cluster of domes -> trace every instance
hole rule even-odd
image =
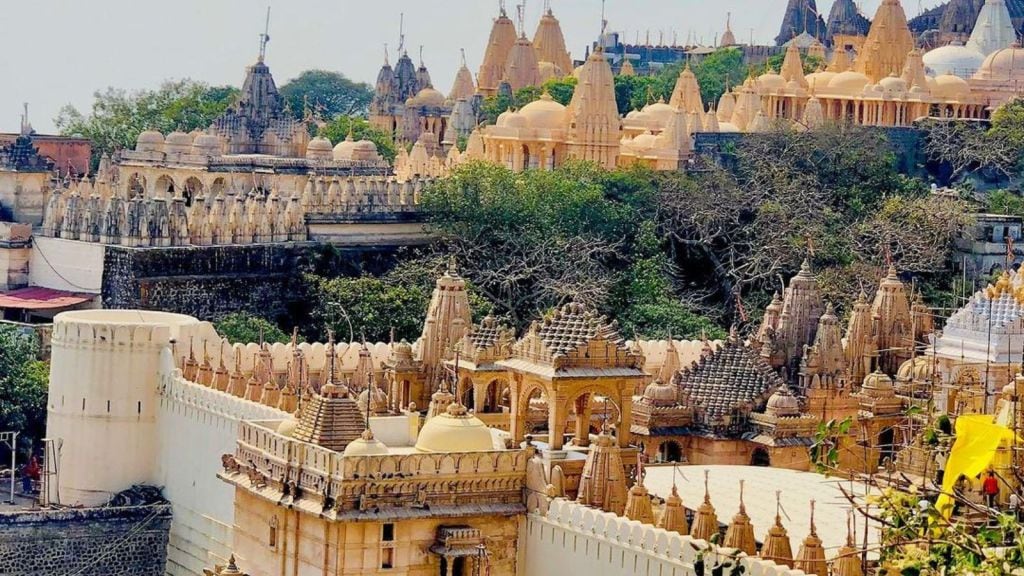
[[[196,131],[189,133],[174,131],[165,136],[157,130],[145,130],[137,136],[135,152],[151,154],[157,153],[169,155],[188,155],[204,157],[218,156],[224,153],[224,141],[219,137],[209,133]]]

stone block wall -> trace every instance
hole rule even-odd
[[[162,576],[164,572],[171,513],[169,505],[156,505],[120,508],[94,508],[0,513],[0,574],[7,576],[35,576],[55,574],[74,574],[82,576]]]
[[[322,253],[326,248],[316,243],[285,242],[272,244],[133,248],[120,246],[104,246],[102,281],[103,308],[157,310],[191,315],[202,320],[215,321],[232,312],[247,311],[272,319],[284,315],[294,316],[294,306],[302,310],[306,306],[301,275],[307,263],[330,260],[330,275],[358,275],[364,272],[378,273],[391,267],[396,246],[384,246],[332,249],[334,255],[329,258]]]
[[[207,320],[217,319],[232,312],[247,310],[271,317],[284,313],[290,300],[295,297],[299,275],[298,266],[306,248],[305,244],[281,243],[277,244],[198,247],[139,248],[107,246],[105,250],[102,299],[106,308],[126,308],[159,310],[186,314]]]

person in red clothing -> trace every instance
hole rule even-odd
[[[982,493],[985,497],[987,506],[990,508],[994,508],[999,492],[999,484],[993,470],[989,470],[983,482],[982,489]]]
[[[41,470],[38,462],[35,456],[31,456],[29,463],[24,466],[22,474],[22,491],[26,494],[32,494],[33,492],[34,484],[38,482]]]

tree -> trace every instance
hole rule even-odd
[[[102,154],[133,148],[140,133],[146,130],[157,130],[166,134],[175,130],[189,131],[206,129],[234,100],[238,93],[236,88],[224,86],[212,87],[203,83],[185,79],[165,82],[157,89],[132,92],[113,88],[94,93],[94,101],[90,112],[86,115],[70,105],[63,106],[55,120],[55,125],[62,135],[84,137],[93,141],[93,168]]]
[[[780,286],[781,279],[791,276],[805,258],[812,258],[818,271],[843,270],[860,263],[877,268],[883,264],[887,244],[899,266],[925,273],[936,273],[936,265],[948,257],[953,234],[964,221],[958,214],[966,206],[929,200],[923,183],[898,174],[892,149],[878,132],[849,126],[828,126],[820,130],[799,132],[781,127],[767,133],[747,135],[737,144],[730,167],[703,165],[691,175],[663,174],[659,197],[659,230],[668,238],[679,269],[685,272],[681,281],[709,285],[729,316],[737,312],[737,294],[761,302]],[[836,294],[846,294],[847,274],[836,274]],[[921,239],[908,238],[912,234],[924,235]],[[932,249],[934,259],[924,257]]]
[[[45,435],[46,409],[48,381],[48,366],[43,362],[37,360],[37,347],[34,339],[20,332],[12,325],[0,324],[0,431],[16,431],[20,432],[19,445],[21,450],[30,451]]]
[[[332,329],[342,340],[349,337],[349,321],[351,321],[352,337],[358,340],[364,338],[370,341],[388,341],[393,331],[395,338],[414,341],[420,336],[422,325],[436,280],[444,271],[447,264],[443,258],[414,256],[397,265],[390,271],[379,276],[365,274],[358,277],[327,278],[310,274],[305,276],[314,305],[311,314],[315,330]],[[471,284],[468,289],[473,316],[480,319],[489,309],[489,305],[478,297]],[[322,334],[308,334],[312,338],[323,338]]]
[[[636,188],[616,181],[626,176],[609,174],[589,164],[571,164],[553,171],[528,171],[517,174],[505,168],[482,163],[472,163],[456,170],[449,178],[436,182],[424,191],[423,204],[432,228],[440,235],[440,250],[457,258],[461,271],[482,295],[518,327],[564,301],[577,299],[596,305],[604,305],[616,281],[616,268],[621,267],[640,215],[631,203],[642,196]]]
[[[306,70],[280,88],[280,93],[297,119],[302,119],[308,106],[326,120],[332,120],[340,116],[366,116],[373,93],[369,85],[351,80],[339,72],[320,70]]]
[[[636,257],[624,275],[610,305],[612,315],[619,320],[624,334],[646,338],[674,338],[695,339],[704,336],[713,339],[725,338],[726,332],[707,318],[696,313],[675,296],[671,278],[673,266],[661,247],[653,221],[646,221],[641,224],[636,244]]]
[[[693,67],[693,71],[701,88],[701,97],[706,104],[716,103],[728,88],[742,83],[749,73],[744,61],[742,52],[736,47],[721,48],[710,54]]]
[[[286,343],[291,341],[291,337],[275,324],[261,317],[253,315],[247,312],[238,312],[227,315],[215,324],[215,328],[219,334],[230,342],[243,344],[264,342],[271,343]]]
[[[347,115],[341,115],[319,129],[319,135],[329,139],[334,145],[346,139],[350,132],[356,140],[369,140],[375,144],[380,155],[389,162],[393,162],[396,155],[396,147],[392,136],[388,133],[371,125],[366,119]]]

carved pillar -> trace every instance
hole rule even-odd
[[[631,385],[627,383],[619,385],[619,395],[620,417],[617,433],[618,443],[620,447],[625,448],[629,446],[631,435],[630,431],[632,418],[632,394]]]
[[[591,409],[590,394],[584,394],[576,399],[574,402],[575,413],[576,417],[574,435],[574,445],[584,447],[589,445],[589,428],[591,417]]]
[[[548,416],[549,422],[549,443],[552,450],[562,450],[564,443],[564,433],[567,423],[567,399],[563,393],[557,392],[553,394],[549,393],[549,412]]]

